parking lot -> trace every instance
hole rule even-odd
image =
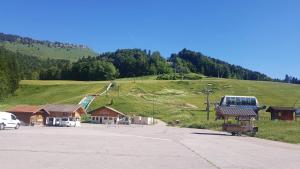
[[[23,168],[27,169],[78,169],[109,168],[113,169],[122,168],[131,169],[143,168],[147,169],[168,168],[174,169],[225,168],[300,168],[300,145],[295,145],[271,141],[248,137],[243,137],[230,136],[225,133],[206,130],[169,127],[163,125],[149,126],[129,125],[120,126],[89,124],[83,124],[82,127],[71,127],[67,128],[59,127],[22,127],[18,130],[8,129],[0,132],[0,168],[7,169]]]

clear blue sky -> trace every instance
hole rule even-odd
[[[231,63],[240,65],[250,69],[260,71],[272,77],[283,78],[286,73],[300,78],[300,1],[284,0],[280,1],[272,0],[147,0],[110,0],[104,1],[98,0],[2,0],[1,4],[0,17],[0,32],[29,36],[36,39],[86,44],[98,52],[114,51],[119,48],[136,48],[149,49],[153,51],[158,50],[166,57],[185,48],[201,52],[207,55],[221,59]]]

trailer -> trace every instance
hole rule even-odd
[[[258,131],[258,127],[255,126],[255,120],[256,114],[253,109],[249,108],[250,109],[246,109],[235,107],[231,107],[219,106],[216,110],[219,115],[223,118],[224,122],[222,126],[222,130],[230,133],[233,135],[250,134],[248,135],[254,136]]]

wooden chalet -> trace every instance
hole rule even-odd
[[[271,120],[293,120],[295,119],[294,115],[296,111],[296,109],[292,107],[280,107],[273,106],[269,107],[266,111],[266,112],[270,112],[271,114]]]
[[[98,108],[89,112],[91,115],[91,121],[92,123],[107,124],[115,124],[122,118],[127,116],[123,113],[119,111],[107,106],[103,106],[103,107]]]
[[[12,113],[25,125],[36,125],[41,126],[45,125],[46,121],[46,119],[50,114],[48,111],[41,106],[22,105],[18,105],[6,111]]]
[[[44,105],[44,109],[48,112],[50,113],[49,117],[72,117],[78,119],[80,119],[82,115],[86,114],[86,110],[80,105],[64,104],[49,104],[45,106]]]

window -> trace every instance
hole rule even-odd
[[[92,117],[93,122],[95,119],[95,117]]]
[[[251,98],[246,98],[247,102],[246,104],[249,105],[251,105]]]
[[[232,105],[236,105],[236,98],[234,97],[228,97],[229,102],[228,100],[227,103],[227,105],[230,105],[228,106]]]
[[[241,99],[242,101],[241,97],[237,97],[236,100],[236,105],[242,105],[242,102]]]
[[[16,116],[12,115],[11,114],[11,119],[14,120],[16,120]]]
[[[243,106],[247,105],[247,99],[245,98],[241,98],[242,104]]]
[[[68,121],[68,118],[62,118],[62,121]]]
[[[96,121],[100,120],[98,119],[100,118],[96,117]]]
[[[251,104],[252,106],[256,106],[256,99],[255,98],[251,98]]]
[[[235,105],[235,97],[227,97],[226,100],[226,104],[227,106],[234,105]]]
[[[220,103],[220,105],[225,105],[224,101],[224,97],[222,97]]]

